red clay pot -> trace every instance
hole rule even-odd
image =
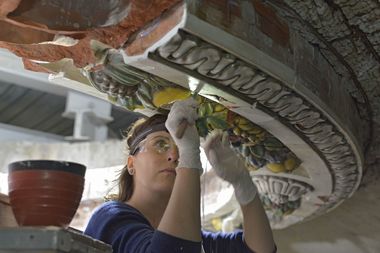
[[[68,204],[68,202],[72,202],[76,203],[81,200],[81,193],[79,196],[78,192],[83,192],[83,187],[81,190],[75,191],[66,190],[49,188],[37,187],[39,188],[19,189],[13,190],[9,192],[10,199],[12,199],[10,204],[18,204],[19,201],[23,201],[23,199],[28,198],[28,203],[43,204],[50,204],[50,202],[43,202],[46,201],[58,201]]]
[[[30,160],[11,163],[9,167],[8,185],[9,189],[9,198],[11,206],[17,221],[20,226],[58,226],[67,227],[71,221],[79,205],[82,196],[84,185],[84,178],[86,167],[80,164],[61,161],[39,160]]]
[[[62,206],[62,200],[61,198],[59,199],[51,197],[46,198],[46,197],[36,198],[32,199],[30,198],[23,198],[17,197],[19,198],[14,197],[12,201],[12,207],[15,209],[20,209],[18,210],[23,211],[30,212],[36,205],[39,209],[41,206],[46,206],[50,207],[52,206],[57,207],[61,207],[66,210],[67,206],[75,206],[78,201],[77,200],[69,199],[65,199],[64,201],[66,206]],[[24,206],[34,206],[29,209],[25,210]],[[39,205],[35,203],[45,203]],[[74,208],[69,208],[70,210]]]
[[[20,216],[16,217],[17,222],[21,227],[20,223],[24,225],[21,226],[53,226],[67,227],[70,223],[74,215],[70,216],[63,216],[52,213],[30,213],[26,215],[24,214],[17,214]]]
[[[41,185],[41,180],[39,179],[32,178],[28,179],[18,180],[9,181],[8,184],[9,189],[15,189],[19,190],[24,189],[30,189],[43,188],[58,189],[67,190],[77,192],[77,191],[81,191],[83,187],[83,182],[76,182],[78,183],[67,181],[57,180],[53,180],[53,179],[48,181],[43,185]]]

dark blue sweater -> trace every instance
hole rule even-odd
[[[124,203],[113,201],[105,203],[96,209],[90,220],[84,233],[96,239],[112,245],[114,253],[175,253],[179,252],[184,253],[201,253],[201,243],[182,239],[154,229],[146,218],[136,209]],[[252,253],[243,240],[243,231],[239,231],[232,233],[220,233],[202,232],[202,240],[205,253],[228,253],[243,252]]]

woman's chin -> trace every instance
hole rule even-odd
[[[171,193],[173,189],[175,178],[176,177],[166,177],[164,181],[156,188],[158,188],[157,190],[163,193],[166,193],[171,194]]]

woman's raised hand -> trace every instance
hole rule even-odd
[[[172,106],[165,125],[172,137],[178,147],[179,155],[179,161],[178,168],[191,168],[198,169],[203,173],[202,165],[200,159],[200,138],[196,128],[195,122],[198,118],[197,109],[199,104],[192,98],[184,100],[175,102]],[[187,120],[188,124],[182,138],[176,138],[176,133],[179,126],[183,120]]]

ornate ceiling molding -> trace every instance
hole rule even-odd
[[[40,54],[42,61],[53,62],[72,54],[74,65],[82,70],[93,86],[101,92],[107,93],[112,101],[132,110],[144,107],[152,110],[161,109],[154,94],[161,92],[160,100],[166,95],[174,93],[182,95],[189,94],[187,90],[203,84],[200,94],[208,112],[223,116],[226,122],[232,112],[239,119],[249,120],[249,128],[266,130],[241,138],[250,140],[242,143],[236,151],[246,158],[246,152],[251,152],[248,160],[255,168],[250,174],[258,184],[263,203],[271,211],[282,210],[280,215],[270,216],[272,228],[281,228],[325,213],[336,207],[356,191],[363,173],[363,136],[361,132],[362,126],[356,107],[342,83],[346,81],[341,79],[316,49],[278,20],[276,16],[259,1],[244,1],[231,5],[222,6],[216,1],[166,1],[163,7],[159,1],[153,1],[157,6],[161,6],[160,13],[150,13],[149,22],[145,19],[130,29],[123,26],[132,16],[128,16],[120,24],[107,28],[96,28],[73,46],[50,45],[49,49],[58,48],[62,51],[53,58],[48,54]],[[279,149],[295,158],[277,156],[272,146],[265,146],[261,133],[276,143]],[[45,43],[35,46],[26,46],[22,56],[35,60],[35,48],[46,48]],[[257,163],[259,151],[252,148],[261,144],[267,148],[262,157],[265,163]],[[79,48],[86,52],[84,58],[72,53]],[[39,62],[33,62],[34,66],[49,68],[49,64],[44,65]],[[132,15],[139,15],[142,8],[132,9]],[[218,122],[214,125],[209,122],[212,128],[219,124],[224,130],[231,131]],[[287,161],[292,164],[291,169],[284,170]],[[7,41],[0,46],[11,48]],[[119,35],[117,41],[112,39],[115,34]],[[19,44],[14,51],[22,48]],[[268,15],[269,22],[263,16]],[[232,131],[231,135],[240,135]],[[98,38],[103,33],[105,38]],[[176,91],[167,93],[161,91]]]
[[[155,55],[177,65],[176,69],[194,76],[200,75],[206,78],[208,83],[218,87],[223,86],[237,92],[239,97],[251,104],[257,103],[256,107],[269,112],[308,142],[310,149],[315,150],[324,161],[332,176],[333,192],[326,198],[324,203],[313,215],[318,215],[330,210],[352,194],[360,181],[361,173],[361,166],[350,145],[353,141],[348,140],[345,134],[341,132],[337,126],[325,116],[325,112],[316,107],[304,97],[274,77],[240,59],[239,56],[233,55],[188,33],[181,31],[169,42],[157,49]]]

